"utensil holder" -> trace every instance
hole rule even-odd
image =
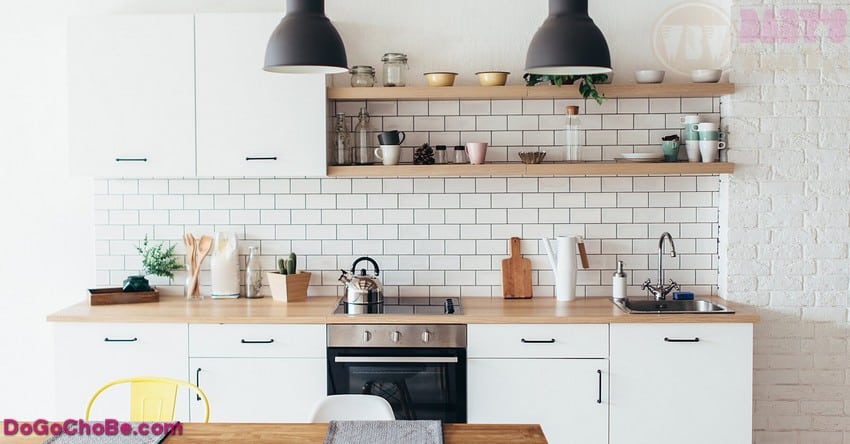
[[[291,275],[286,275],[275,272],[267,272],[267,278],[271,291],[274,300],[285,302],[302,302],[306,300],[311,274],[310,272],[301,272]]]

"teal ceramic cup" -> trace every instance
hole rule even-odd
[[[664,160],[667,162],[673,162],[677,161],[678,157],[679,148],[680,144],[678,140],[671,141],[662,141],[661,144],[664,155]]]
[[[716,141],[720,140],[721,134],[719,131],[698,131],[698,140],[705,141]]]
[[[685,125],[683,129],[684,134],[684,141],[695,141],[699,140],[699,133],[697,129],[695,124],[691,125]]]

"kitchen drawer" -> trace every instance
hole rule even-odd
[[[189,356],[194,357],[303,357],[324,358],[326,354],[326,334],[324,325],[284,325],[260,324],[256,325],[232,324],[194,324],[189,326]]]
[[[180,349],[179,344],[183,344],[182,349],[186,353],[187,329],[187,324],[127,324],[95,323],[60,323],[55,326],[56,340],[56,349],[73,351],[82,355],[88,354],[103,355],[127,354],[137,356],[155,356],[165,349]]]
[[[473,358],[608,358],[608,324],[530,324],[488,325],[468,325],[468,357]]]

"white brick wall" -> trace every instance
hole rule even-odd
[[[739,164],[729,183],[722,183],[721,220],[722,256],[729,260],[721,263],[720,289],[729,299],[757,305],[764,320],[755,327],[754,440],[758,443],[850,443],[850,356],[848,352],[848,313],[850,217],[849,181],[850,155],[847,139],[850,128],[848,74],[850,66],[850,41],[844,33],[835,41],[829,37],[829,28],[825,22],[818,24],[814,42],[805,42],[796,26],[779,28],[787,40],[774,43],[762,38],[736,44],[731,80],[737,84],[737,92],[722,104],[730,145],[729,160]],[[833,25],[846,31],[849,12],[845,2],[816,3],[796,1],[775,2],[757,1],[735,1],[731,17],[740,18],[742,10],[755,11],[763,27],[765,11],[773,11],[777,17],[798,15],[806,11],[829,16],[840,10]]]

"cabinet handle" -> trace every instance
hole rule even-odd
[[[696,343],[700,342],[699,336],[691,339],[676,339],[665,337],[664,340],[665,342],[678,343]]]
[[[248,161],[274,161],[278,160],[277,156],[272,156],[270,157],[246,157],[245,160]]]
[[[196,381],[195,385],[200,388],[199,379],[199,373],[201,372],[201,368],[197,368],[196,371]],[[196,399],[197,401],[201,401],[201,398],[199,394],[196,394]]]
[[[105,337],[103,342],[137,342],[138,338],[137,337],[131,338],[119,339],[115,339],[107,337]]]
[[[146,162],[149,160],[146,158],[116,158],[115,161],[120,163],[121,162]]]
[[[241,343],[244,344],[270,344],[274,342],[274,339],[271,339],[263,341],[254,341],[243,339],[241,339]]]
[[[597,403],[600,404],[602,403],[602,372],[601,370],[597,370],[598,376],[598,396]]]
[[[557,342],[554,338],[546,340],[530,340],[523,338],[521,340],[522,343],[533,344],[540,344],[545,343],[549,344]]]

